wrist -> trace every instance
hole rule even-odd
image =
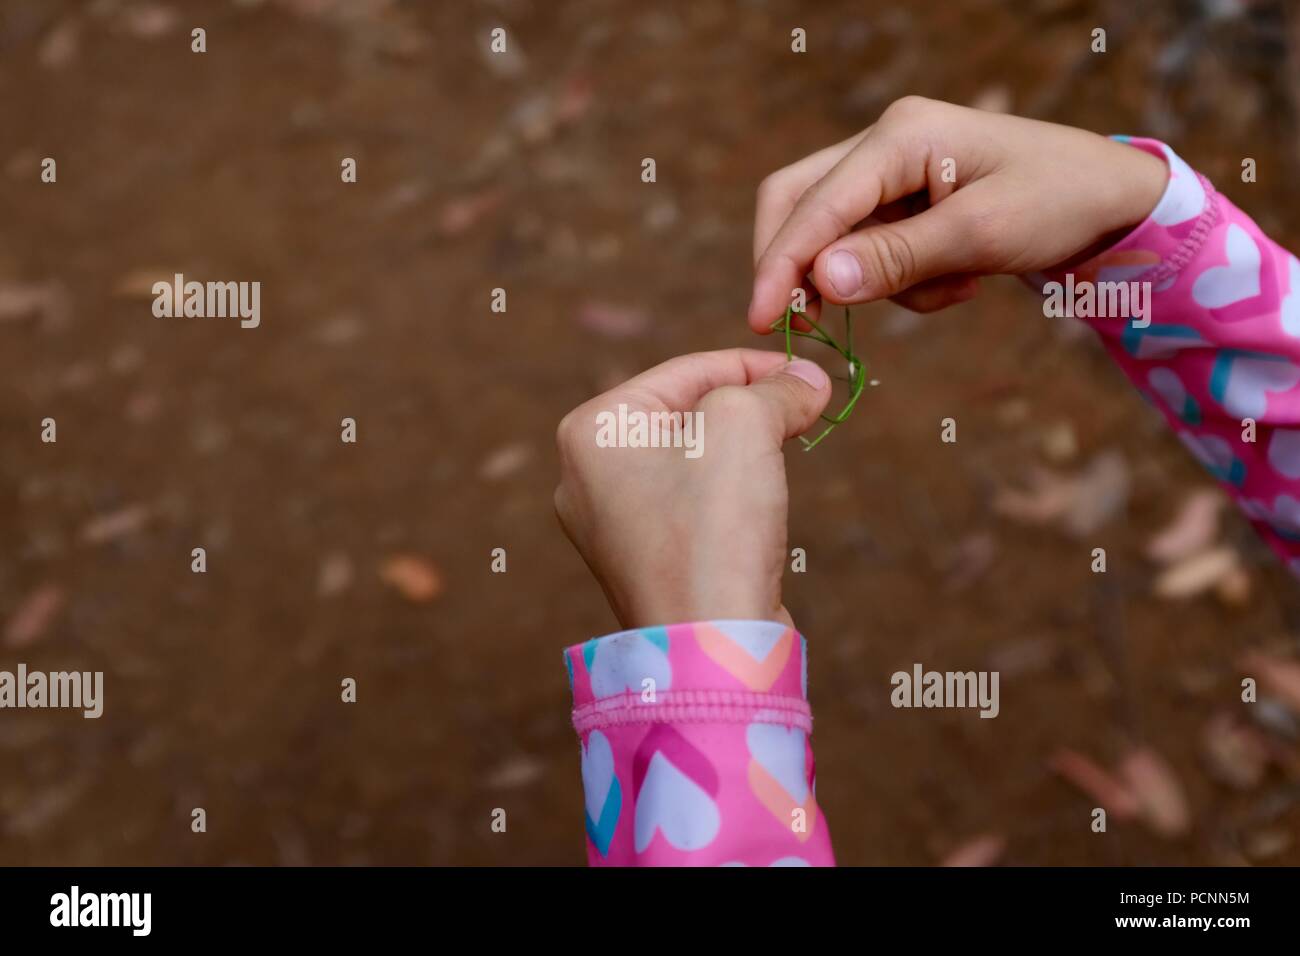
[[[1114,158],[1109,167],[1116,188],[1107,207],[1106,224],[1103,235],[1125,234],[1145,221],[1158,204],[1166,189],[1169,176],[1168,166],[1163,160],[1142,149],[1111,140],[1107,144]]]

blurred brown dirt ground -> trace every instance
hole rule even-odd
[[[615,629],[598,589],[553,520],[554,426],[566,410],[631,373],[681,352],[754,343],[745,327],[754,190],[764,174],[866,125],[894,98],[910,92],[1116,132],[1162,135],[1282,242],[1300,239],[1292,67],[1296,25],[1268,3],[1214,22],[1196,4],[994,3],[540,3],[273,2],[3,2],[0,28],[0,666],[106,671],[106,716],[95,722],[67,712],[0,712],[0,862],[11,864],[576,864],[584,860],[580,779],[560,647]],[[1294,721],[1274,704],[1263,724],[1238,703],[1242,653],[1296,654],[1296,588],[1234,514],[1218,536],[1248,571],[1250,598],[1155,599],[1145,547],[1189,492],[1212,485],[1092,341],[1045,320],[1014,280],[990,280],[976,303],[917,319],[886,303],[861,309],[859,348],[880,380],[849,423],[808,456],[791,449],[791,543],[808,549],[808,573],[787,576],[787,603],[810,640],[820,797],[843,864],[934,864],[983,836],[977,856],[1010,864],[1300,863]],[[1136,819],[1089,832],[1091,798],[1050,768],[1063,748],[1112,768],[1132,748],[1160,755],[1191,813],[1181,835],[1165,839]],[[1073,474],[1106,452],[1121,455],[1127,489],[1087,540],[997,514],[991,503],[1044,463]],[[191,278],[262,281],[262,328],[242,331],[232,320],[153,320],[144,282],[177,271]],[[889,675],[917,661],[938,669],[1001,668],[1001,716],[891,709]],[[1227,787],[1206,754],[1207,727],[1218,714],[1272,754],[1261,774]],[[414,555],[407,597],[381,575],[395,555]],[[508,28],[512,54],[494,62],[480,48],[494,25]],[[1089,30],[1109,27],[1107,54],[1087,53]],[[41,157],[58,158],[58,185],[38,182]],[[959,420],[957,445],[936,440],[943,416]],[[190,573],[190,548],[208,547],[209,573]],[[1242,156],[1259,160],[1259,183],[1238,181]],[[359,444],[339,443],[342,417],[359,421]],[[343,156],[359,160],[359,183],[339,183]],[[789,52],[792,27],[808,30],[809,55]],[[1109,573],[1090,573],[1090,548],[1107,548]],[[43,417],[58,420],[57,445],[37,441]],[[193,25],[207,28],[207,54],[188,51]],[[339,703],[344,676],[358,679],[358,704]],[[190,833],[190,808],[207,809],[208,833]],[[644,156],[657,158],[658,183],[638,181]],[[508,289],[507,314],[487,309],[495,286]],[[508,574],[489,573],[495,547],[508,549]],[[496,807],[508,811],[506,835],[489,830]]]

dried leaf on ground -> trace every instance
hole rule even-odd
[[[478,475],[485,480],[492,481],[503,480],[521,469],[531,460],[533,451],[530,444],[523,442],[516,442],[499,447],[491,452],[479,467]]]
[[[34,317],[44,322],[47,327],[54,327],[65,323],[71,311],[67,293],[62,286],[56,283],[28,283],[0,281],[0,322],[21,320]]]
[[[438,597],[444,591],[444,582],[442,574],[438,567],[426,558],[409,554],[399,554],[388,558],[380,568],[380,577],[382,581],[395,589],[406,599],[415,603],[427,603]]]
[[[1215,595],[1219,602],[1226,607],[1240,609],[1248,607],[1251,603],[1252,587],[1252,580],[1246,569],[1240,565],[1223,575],[1215,584]]]
[[[17,649],[28,647],[43,637],[65,603],[65,591],[57,585],[46,583],[34,590],[19,606],[10,619],[6,628],[4,642],[7,647]]]
[[[1084,537],[1099,529],[1124,510],[1128,500],[1129,476],[1127,463],[1118,451],[1110,450],[1098,454],[1078,477],[1076,494],[1065,517],[1065,530],[1076,537]]]
[[[1245,655],[1242,662],[1246,675],[1255,677],[1263,689],[1279,699],[1296,714],[1300,714],[1300,661],[1283,658],[1261,651],[1252,651]]]
[[[1166,760],[1149,747],[1140,747],[1128,753],[1119,764],[1120,775],[1139,801],[1142,818],[1153,831],[1162,836],[1171,838],[1185,835],[1191,827],[1191,812],[1183,787],[1173,769]]]
[[[155,3],[144,3],[127,7],[122,14],[122,22],[127,31],[134,36],[146,39],[151,39],[159,37],[174,29],[178,22],[178,15],[171,8]]]
[[[490,789],[515,789],[531,784],[543,775],[544,765],[534,757],[520,754],[508,758],[489,773],[486,783]]]
[[[147,521],[150,516],[150,509],[141,503],[96,516],[86,523],[81,532],[81,539],[88,544],[103,544],[129,535],[139,530]]]
[[[1035,467],[1030,470],[1026,489],[1005,488],[999,491],[993,502],[993,508],[999,514],[1023,523],[1042,525],[1052,524],[1061,519],[1068,510],[1076,493],[1075,483],[1069,478],[1041,467]]]
[[[437,218],[438,231],[443,237],[452,238],[462,235],[467,232],[482,219],[497,209],[505,197],[499,189],[492,188],[452,198],[442,209]]]
[[[131,269],[117,279],[112,290],[115,296],[128,299],[156,299],[157,295],[154,291],[155,283],[166,283],[167,289],[163,294],[171,298],[170,307],[171,315],[181,315],[184,309],[183,292],[178,296],[175,281],[177,271],[152,267]]]
[[[351,586],[354,575],[352,560],[346,552],[334,551],[329,553],[322,559],[317,578],[317,596],[324,598],[335,597],[344,592]]]
[[[556,99],[554,111],[557,122],[562,126],[576,123],[586,115],[594,99],[595,88],[590,78],[585,75],[580,74],[570,77],[565,83]]]
[[[1003,855],[1006,847],[1006,838],[998,834],[984,834],[964,842],[948,854],[938,865],[945,867],[986,867],[996,865]]]
[[[1118,515],[1128,502],[1129,477],[1127,464],[1119,452],[1110,450],[1098,454],[1081,472],[1071,475],[1038,466],[1031,467],[1024,489],[1002,488],[995,497],[993,507],[997,513],[1024,523],[1043,525],[1057,524],[1067,533],[1078,538],[1091,534]]]
[[[1289,831],[1280,827],[1272,827],[1250,833],[1243,838],[1243,845],[1247,855],[1253,859],[1262,861],[1274,859],[1287,851],[1293,845],[1294,839]]]
[[[1056,464],[1064,464],[1074,459],[1078,452],[1078,442],[1073,425],[1067,421],[1059,421],[1045,428],[1040,436],[1040,445],[1043,455],[1050,461]]]
[[[1170,564],[1209,549],[1219,534],[1219,518],[1224,499],[1221,493],[1215,489],[1204,488],[1192,493],[1183,500],[1175,517],[1149,541],[1146,551],[1148,559],[1163,564]]]
[[[1199,553],[1183,559],[1165,569],[1155,580],[1153,588],[1154,595],[1167,600],[1185,600],[1195,597],[1216,586],[1221,580],[1240,567],[1240,558],[1236,550],[1230,547],[1224,546]]]
[[[1237,789],[1250,789],[1258,786],[1263,779],[1269,762],[1268,748],[1260,732],[1228,712],[1214,714],[1206,724],[1202,734],[1203,751],[1212,778]]]
[[[643,333],[649,327],[649,317],[645,310],[602,302],[587,302],[582,305],[577,314],[577,320],[583,327],[612,339],[622,339],[634,337]]]
[[[1057,751],[1048,762],[1049,768],[1091,798],[1117,820],[1128,820],[1136,818],[1142,808],[1137,796],[1126,782],[1102,767],[1091,759],[1073,750],[1064,748]]]
[[[47,69],[60,69],[68,65],[77,55],[80,45],[80,27],[76,19],[65,19],[52,30],[41,44],[38,53],[38,60],[41,66]]]
[[[963,590],[975,583],[984,576],[992,564],[997,553],[997,540],[992,534],[985,532],[978,532],[961,538],[947,555],[945,561],[945,586],[947,590],[954,593]]]

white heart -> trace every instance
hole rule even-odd
[[[677,849],[687,851],[697,850],[709,845],[716,836],[721,824],[720,813],[716,804],[706,792],[674,766],[661,752],[656,751],[650,760],[636,803],[634,827],[636,852],[641,853],[650,845],[656,830],[662,832],[667,842]]]
[[[1182,417],[1185,410],[1188,396],[1186,390],[1177,374],[1167,367],[1155,367],[1149,372],[1147,379],[1150,386],[1176,416]]]
[[[794,856],[789,856],[776,859],[767,865],[770,867],[812,867],[811,863],[802,858]],[[725,867],[746,867],[749,865],[741,861],[731,861],[719,865]]]
[[[1238,357],[1231,360],[1227,382],[1220,402],[1229,413],[1239,418],[1260,418],[1267,412],[1267,393],[1287,390],[1300,382],[1300,369],[1285,359]]]
[[[1150,217],[1159,225],[1169,227],[1198,216],[1205,207],[1206,196],[1198,176],[1186,163],[1166,146],[1164,152],[1170,168],[1170,177],[1166,190]]]
[[[1300,478],[1300,430],[1278,429],[1273,433],[1268,450],[1268,461],[1277,472],[1290,479]]]
[[[1205,466],[1217,472],[1229,473],[1236,459],[1232,448],[1223,438],[1213,435],[1198,436],[1190,432],[1181,432],[1178,436],[1193,455]]]
[[[1226,265],[1207,268],[1193,283],[1192,296],[1197,303],[1206,308],[1217,309],[1258,295],[1260,291],[1260,271],[1261,255],[1257,244],[1245,230],[1235,223],[1228,227],[1225,242],[1225,251],[1228,261]]]
[[[753,758],[776,779],[797,804],[803,805],[809,791],[808,782],[805,770],[806,756],[805,733],[797,728],[765,723],[753,723],[747,728],[746,737],[748,748]]]
[[[748,654],[755,662],[760,663],[767,659],[773,649],[784,635],[787,629],[782,625],[772,622],[763,622],[745,621],[741,622],[719,621],[716,625],[729,639]]]
[[[611,746],[607,738],[598,730],[593,730],[581,755],[581,775],[583,783],[586,811],[591,820],[598,823],[615,776],[614,759]]]
[[[1170,357],[1183,349],[1205,347],[1206,344],[1195,330],[1189,328],[1185,330],[1171,326],[1156,326],[1163,331],[1171,332],[1174,334],[1142,334],[1138,332],[1133,333],[1136,338],[1136,349],[1126,345],[1135,357],[1144,360]]]
[[[653,688],[658,691],[670,689],[672,673],[669,661],[663,650],[639,631],[631,631],[601,639],[595,646],[594,655],[588,668],[593,693],[597,699],[620,694],[629,687],[640,693],[647,678],[654,681]]]
[[[1104,266],[1098,270],[1097,282],[1126,282],[1150,270],[1152,266],[1148,263],[1142,263],[1131,265],[1116,265]]]
[[[1257,499],[1243,500],[1241,504],[1242,510],[1252,518],[1266,522],[1281,531],[1291,535],[1300,534],[1300,501],[1286,493],[1276,497],[1271,507],[1265,502]]]
[[[1282,327],[1287,334],[1296,337],[1300,337],[1300,262],[1293,256],[1288,256],[1288,292],[1281,303],[1280,316]]]

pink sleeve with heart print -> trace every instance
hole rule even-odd
[[[580,738],[589,864],[634,866],[719,865],[782,866],[834,865],[827,825],[816,802],[810,714],[806,690],[806,644],[799,632],[778,623],[758,621],[712,621],[624,631],[568,648],[564,654],[574,698],[573,723]]]
[[[1111,354],[1148,400],[1160,410],[1183,443],[1238,502],[1258,531],[1296,574],[1300,576],[1300,263],[1165,145],[1155,140],[1115,137],[1165,160],[1171,173],[1165,193],[1149,217],[1115,246],[1074,270],[1075,281],[1150,281],[1152,293],[1147,329],[1120,318],[1087,318]],[[1244,419],[1255,420],[1255,442],[1245,441]]]

